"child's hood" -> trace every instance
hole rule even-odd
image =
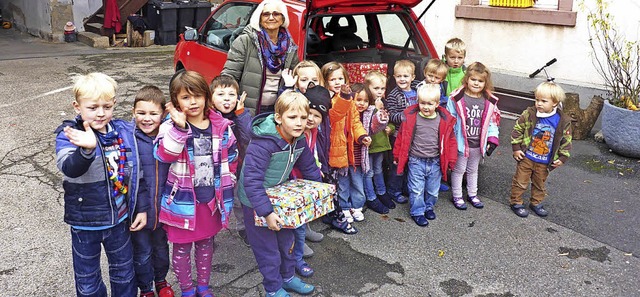
[[[273,113],[269,114],[261,114],[255,117],[253,121],[251,126],[252,136],[257,137],[274,137],[279,138],[279,132],[277,131]]]

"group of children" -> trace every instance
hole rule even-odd
[[[165,281],[171,265],[183,296],[214,296],[209,287],[216,234],[228,226],[234,200],[239,202],[234,211],[241,229],[256,258],[267,296],[289,296],[288,292],[311,294],[315,288],[295,275],[310,277],[314,271],[304,259],[305,238],[320,242],[323,236],[306,225],[294,230],[282,228],[283,221],[274,211],[265,189],[295,177],[337,184],[336,211],[324,217],[323,222],[347,234],[358,233],[354,223],[364,220],[364,207],[384,215],[397,204],[410,202],[410,214],[416,225],[425,226],[436,217],[435,208],[439,191],[445,190],[450,169],[453,204],[457,209],[467,209],[462,190],[463,175],[467,180],[467,201],[478,209],[484,207],[477,195],[477,175],[480,161],[498,146],[499,111],[496,97],[492,95],[491,73],[483,64],[476,62],[464,69],[465,45],[460,39],[451,39],[445,47],[445,60],[431,59],[424,69],[425,81],[415,81],[415,65],[409,60],[396,61],[393,72],[397,87],[386,94],[386,74],[374,70],[366,75],[363,83],[349,84],[348,71],[338,62],[328,62],[320,68],[313,61],[302,61],[291,71],[282,71],[284,85],[274,107],[275,112],[252,116],[244,107],[244,97],[234,79],[227,76],[216,77],[210,85],[198,72],[176,72],[169,85],[170,101],[165,104],[163,92],[155,86],[145,86],[135,96],[132,122],[113,119],[117,83],[106,74],[92,73],[81,77],[74,86],[76,119],[64,122],[56,131],[56,151],[58,167],[64,175],[65,222],[71,225],[74,270],[77,296],[107,296],[100,272],[100,252],[103,245],[108,257],[112,296],[147,296],[173,296],[173,289]],[[525,111],[516,124],[512,133],[513,156],[518,162],[512,185],[511,208],[519,216],[527,216],[521,195],[533,179],[530,209],[540,216],[548,215],[541,203],[545,193],[544,182],[550,170],[566,163],[571,145],[570,124],[558,106],[565,94],[555,83],[543,83],[536,90],[536,105]],[[254,222],[254,214],[265,218],[268,227],[257,227]],[[193,246],[197,278],[194,286],[191,271]],[[384,175],[386,162],[391,174]],[[168,241],[173,244],[170,257]]]

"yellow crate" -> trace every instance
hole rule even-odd
[[[516,8],[523,8],[532,7],[534,4],[534,0],[490,0],[489,6],[509,7]]]

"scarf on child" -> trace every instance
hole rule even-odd
[[[264,59],[264,63],[271,73],[277,73],[283,68],[284,64],[284,59],[290,44],[290,38],[289,34],[286,29],[281,27],[278,33],[278,39],[276,44],[272,44],[267,32],[263,29],[257,34],[258,40],[260,47],[261,52]]]

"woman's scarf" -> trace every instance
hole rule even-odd
[[[261,48],[261,52],[264,59],[264,63],[271,73],[278,73],[278,71],[282,70],[284,66],[284,59],[287,51],[290,44],[290,38],[288,33],[284,27],[279,29],[277,42],[275,45],[271,43],[270,39],[266,31],[263,28],[258,34],[258,41]]]

